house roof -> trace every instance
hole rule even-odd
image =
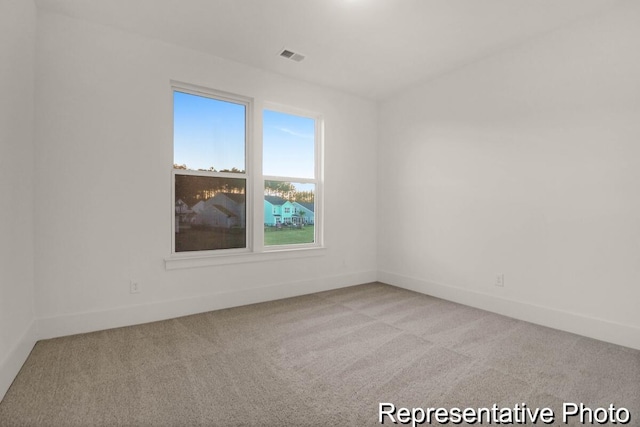
[[[224,195],[236,203],[241,204],[241,203],[245,203],[246,196],[245,194],[235,193],[228,193],[224,192],[226,193],[219,193],[217,194],[222,194]]]
[[[297,204],[303,207],[312,212],[314,212],[314,203],[300,202],[294,202]]]
[[[284,204],[288,201],[278,196],[264,196],[265,200],[273,205],[279,206]]]
[[[219,204],[213,204],[214,207],[223,213],[230,217],[236,217],[237,215],[228,209],[223,206]]]

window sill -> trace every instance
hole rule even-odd
[[[199,254],[174,254],[164,259],[165,263],[165,269],[170,270],[212,266],[238,264],[243,263],[277,261],[321,256],[325,255],[326,247],[311,247],[307,248],[272,250],[261,252],[234,253],[232,254],[209,254],[205,255]]]

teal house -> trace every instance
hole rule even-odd
[[[294,205],[289,201],[277,196],[264,196],[264,224],[268,226],[275,226],[279,224],[290,224],[298,222],[298,217],[294,215]]]
[[[294,212],[294,216],[299,217],[300,223],[305,224],[314,225],[314,203],[298,202],[293,202]]]

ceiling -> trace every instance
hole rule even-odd
[[[449,71],[573,22],[599,14],[625,0],[35,0],[39,9],[112,26],[302,80],[331,87],[372,99],[383,99],[414,84],[429,80]],[[278,54],[284,47],[307,56],[301,63],[282,58]]]

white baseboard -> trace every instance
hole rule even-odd
[[[2,400],[33,348],[38,339],[36,326],[36,322],[32,321],[25,331],[20,339],[9,352],[5,359],[0,362],[0,402]]]
[[[410,290],[489,311],[510,317],[592,338],[640,350],[640,328],[603,319],[583,315],[496,296],[410,277],[395,273],[384,271],[378,271],[378,281]]]
[[[328,276],[307,280],[279,284],[265,287],[251,288],[232,292],[216,293],[188,298],[143,304],[98,311],[92,311],[39,319],[38,324],[39,338],[44,339],[133,325],[168,319],[215,310],[274,300],[377,281],[377,272],[373,270],[342,275]]]

